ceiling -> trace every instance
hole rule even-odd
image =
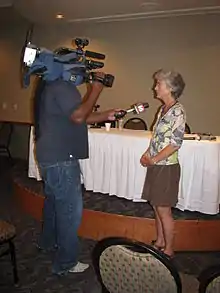
[[[220,13],[220,0],[139,0],[89,0],[22,0],[0,0],[0,7],[12,6],[23,16],[33,22],[41,23],[62,22],[74,23],[79,22],[106,22],[121,21],[133,19],[147,18],[184,15],[189,15],[213,13]],[[56,14],[61,13],[64,15],[64,19],[56,19]]]

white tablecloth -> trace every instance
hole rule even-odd
[[[83,180],[86,189],[108,194],[113,195],[135,201],[141,201],[141,194],[147,169],[142,167],[139,162],[141,154],[145,151],[149,144],[151,132],[132,130],[123,130],[111,129],[110,133],[102,129],[89,129],[89,147],[90,159],[80,161]],[[219,212],[220,194],[220,138],[215,141],[184,141],[184,142],[179,154],[179,158],[181,167],[181,175],[177,209],[186,210],[197,211],[208,214],[215,214]],[[29,176],[41,180],[34,155],[33,128],[30,135],[29,175]]]

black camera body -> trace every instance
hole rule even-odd
[[[99,76],[97,76],[95,72],[91,72],[89,76],[90,79],[89,80],[90,82],[94,81],[98,81],[102,83],[104,86],[108,87],[112,87],[114,80],[114,76],[110,74],[106,74],[105,73],[104,78],[102,78]]]
[[[76,49],[72,49],[64,47],[58,48],[53,52],[43,48],[39,48],[29,42],[26,45],[24,52],[23,61],[23,65],[26,69],[23,77],[23,84],[26,88],[30,83],[30,75],[36,75],[41,76],[42,79],[46,81],[52,81],[58,79],[62,79],[69,82],[73,83],[77,86],[87,82],[91,82],[95,80],[101,82],[104,86],[108,87],[112,87],[114,80],[114,76],[110,74],[105,74],[103,78],[97,75],[94,70],[99,69],[104,67],[104,63],[98,60],[105,60],[105,55],[100,53],[84,50],[84,47],[89,45],[89,40],[87,39],[76,38],[74,42],[76,46]]]

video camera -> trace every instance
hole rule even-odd
[[[44,81],[52,81],[58,79],[62,79],[70,82],[78,86],[86,82],[91,82],[97,80],[107,87],[112,87],[114,80],[114,76],[110,74],[105,74],[103,79],[92,70],[103,68],[104,63],[92,59],[105,60],[105,55],[100,53],[84,50],[84,47],[89,45],[89,40],[87,39],[76,38],[74,41],[77,49],[72,49],[64,47],[56,49],[54,52],[48,50],[44,48],[38,48],[29,41],[25,43],[24,52],[22,58],[22,65],[25,70],[23,73],[23,86],[28,87],[30,83],[30,76],[33,75],[41,76]]]

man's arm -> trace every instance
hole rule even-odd
[[[87,122],[89,124],[101,122],[107,120],[115,121],[114,115],[118,110],[110,110],[98,113],[92,113],[94,107],[99,96],[103,89],[103,84],[95,80],[92,84],[87,84],[87,91],[85,95],[81,101],[79,92],[76,87],[72,87],[67,83],[57,83],[57,87],[54,90],[55,101],[63,113],[75,123],[79,124],[83,122]],[[100,75],[103,73],[99,73]]]
[[[92,84],[90,83],[88,83],[86,84],[87,90],[82,100],[82,103],[86,101],[89,97],[92,91]]]
[[[88,118],[91,114],[96,103],[103,88],[103,84],[97,81],[96,83],[96,81],[91,84],[91,88],[88,90],[83,99],[82,102],[76,110],[74,110],[71,116],[71,120],[76,123],[79,124],[85,121],[87,121]]]
[[[115,120],[115,116],[114,116],[117,111],[120,111],[117,109],[111,109],[106,111],[100,112],[91,112],[87,118],[86,121],[87,124],[90,124],[97,123],[109,120],[109,121],[113,121]],[[88,83],[87,86],[87,91],[82,100],[82,103],[85,103],[89,98],[90,100],[90,96],[93,90],[93,85],[90,83]],[[93,108],[95,106],[94,104]]]
[[[111,110],[104,111],[102,112],[97,112],[99,113],[95,112],[91,113],[86,120],[86,123],[89,124],[97,123],[105,121],[113,121],[115,120],[115,116],[113,115],[118,111],[113,109]]]

